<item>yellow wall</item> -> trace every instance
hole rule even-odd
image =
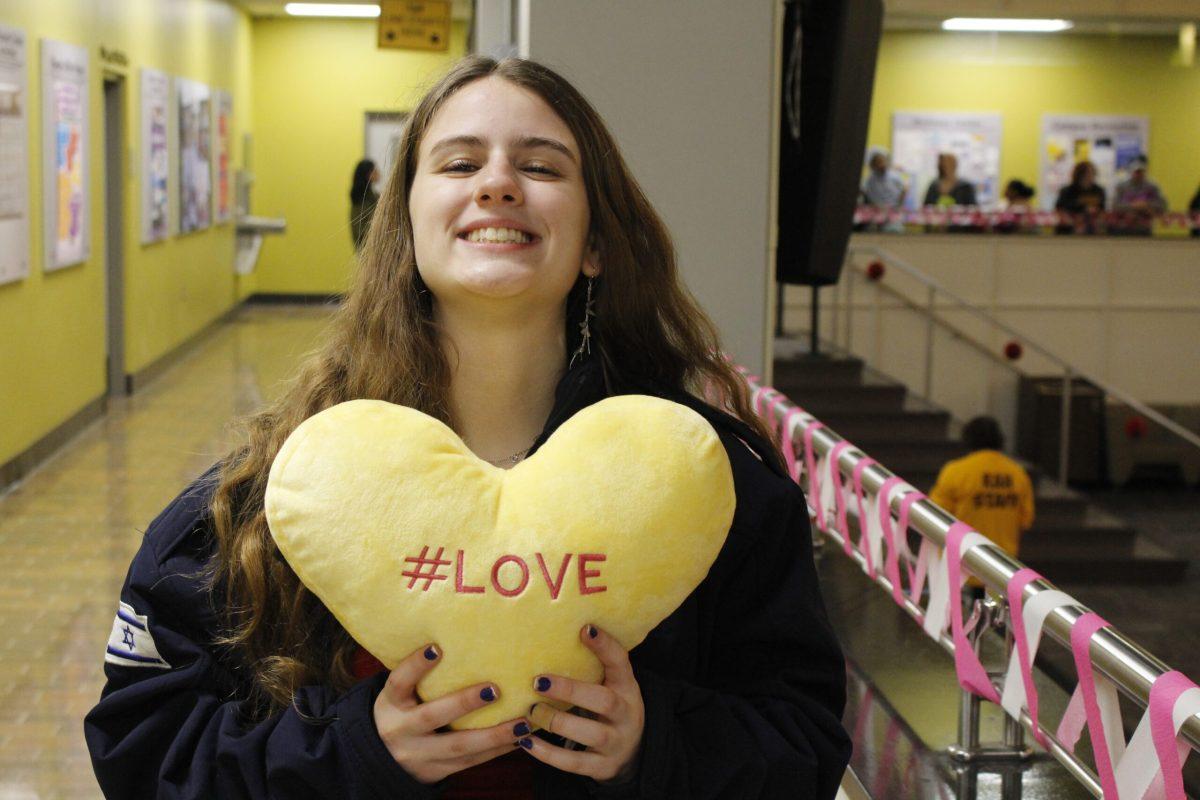
[[[455,23],[448,54],[377,49],[375,21],[274,18],[253,21],[254,62],[254,139],[252,160],[255,176],[254,213],[287,219],[287,234],[267,238],[259,261],[257,291],[279,293],[333,293],[345,291],[353,259],[348,219],[350,178],[356,162],[363,157],[365,113],[369,111],[408,111],[451,63],[465,53],[466,25]]]
[[[891,146],[891,114],[896,111],[969,111],[1001,113],[1003,121],[1001,185],[1014,176],[1037,186],[1042,115],[1046,114],[1113,114],[1150,117],[1150,176],[1159,183],[1173,209],[1185,208],[1200,183],[1200,65],[1176,66],[1178,45],[1173,37],[1065,35],[1031,36],[921,32],[886,32],[877,67],[869,134],[871,145]]]
[[[147,66],[233,93],[232,170],[242,163],[241,136],[251,116],[250,73],[250,18],[222,0],[6,0],[0,10],[0,22],[24,30],[27,42],[30,195],[32,264],[29,278],[0,288],[0,465],[11,459],[105,392],[105,246],[103,78],[106,67],[99,61],[99,47],[124,51],[131,63],[116,70],[125,75],[125,304],[126,372],[136,372],[179,345],[254,289],[254,280],[238,280],[232,273],[233,227],[228,223],[147,246],[140,245],[140,116],[139,67]],[[90,257],[85,263],[48,274],[43,272],[40,40],[44,37],[84,47],[89,54]]]

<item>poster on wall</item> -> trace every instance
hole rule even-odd
[[[179,231],[185,233],[209,227],[211,220],[212,197],[211,174],[211,151],[212,147],[211,126],[211,103],[209,86],[181,78],[176,80],[176,91],[178,102],[179,167],[180,173]]]
[[[49,271],[81,263],[87,259],[89,251],[89,200],[88,196],[89,150],[88,111],[89,107],[88,58],[85,48],[42,39],[43,133],[43,171],[45,270]]]
[[[1053,210],[1060,190],[1071,183],[1073,169],[1080,161],[1089,161],[1096,166],[1096,180],[1105,190],[1110,203],[1117,185],[1129,176],[1129,164],[1138,156],[1149,152],[1149,119],[1143,116],[1089,115],[1044,115],[1042,125],[1041,148],[1041,173],[1039,177],[1040,207],[1047,210]]]
[[[26,41],[24,31],[0,24],[0,284],[23,279],[29,275],[30,261],[30,230],[28,166],[27,71]]]
[[[1002,141],[1002,119],[998,113],[894,112],[892,120],[892,142],[893,168],[903,176],[907,189],[905,207],[912,209],[920,207],[930,184],[938,177],[937,167],[939,154],[948,153],[955,155],[958,161],[958,176],[974,185],[978,205],[986,207],[998,203],[1000,188],[1000,153]]]
[[[141,242],[147,244],[162,240],[169,236],[170,176],[168,125],[170,109],[170,78],[164,72],[143,68],[140,73],[141,99],[142,232]]]
[[[231,144],[232,128],[232,96],[228,91],[218,90],[213,93],[214,100],[215,156],[215,176],[216,182],[214,218],[217,223],[228,222],[232,215]]]

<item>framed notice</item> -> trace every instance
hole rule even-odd
[[[49,271],[85,262],[89,254],[90,213],[88,192],[89,178],[89,76],[87,51],[83,48],[50,40],[42,39],[43,145],[43,171],[45,270]]]
[[[168,129],[170,109],[170,78],[164,72],[143,68],[140,72],[141,106],[142,229],[141,242],[147,244],[165,239],[170,234],[170,155]]]
[[[176,92],[178,103],[179,169],[180,208],[179,231],[185,233],[206,228],[211,225],[212,194],[211,158],[212,144],[211,129],[212,119],[209,86],[179,77],[176,81]]]
[[[974,185],[978,206],[994,205],[998,201],[1000,190],[1000,153],[1002,141],[1002,117],[993,113],[897,112],[892,115],[892,167],[903,175],[908,186],[905,204],[907,208],[917,208],[922,203],[928,187],[938,176],[937,168],[938,156],[944,152],[956,155],[958,162],[958,176]]]
[[[214,216],[215,222],[220,223],[229,221],[232,215],[233,193],[231,173],[232,115],[232,96],[228,91],[218,90],[213,93],[214,105],[214,144],[215,156],[214,163],[215,185],[214,202],[215,200]]]
[[[28,157],[29,151],[28,128],[28,95],[26,39],[23,30],[0,25],[0,285],[28,277],[30,268],[30,226]]]
[[[1044,115],[1042,123],[1041,152],[1041,172],[1039,178],[1040,207],[1049,210],[1054,208],[1061,189],[1071,183],[1074,166],[1081,161],[1089,161],[1096,166],[1096,182],[1103,187],[1111,201],[1118,183],[1129,177],[1129,163],[1138,156],[1148,153],[1149,139],[1149,119],[1144,116],[1086,115]]]

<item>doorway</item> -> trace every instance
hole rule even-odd
[[[366,112],[364,131],[364,157],[373,160],[381,175],[381,180],[377,190],[382,194],[393,164],[408,112],[371,112]]]
[[[105,194],[106,357],[106,396],[110,398],[128,395],[132,387],[131,377],[125,372],[124,312],[124,238],[125,226],[124,201],[125,167],[124,159],[125,147],[124,117],[125,113],[125,78],[118,75],[105,75],[103,83],[104,110]]]

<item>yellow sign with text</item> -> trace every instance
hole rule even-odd
[[[447,0],[429,0],[422,2],[403,0],[381,0],[378,30],[378,47],[384,48],[444,51],[448,49],[451,30],[451,2]]]

